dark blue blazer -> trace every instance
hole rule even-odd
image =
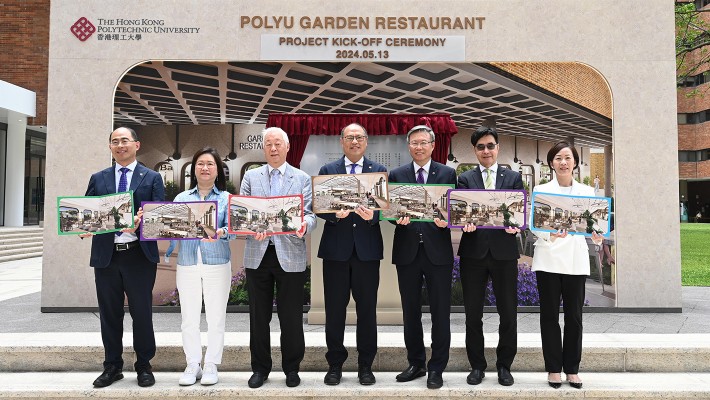
[[[338,261],[348,261],[355,250],[360,261],[374,261],[383,259],[383,244],[379,221],[379,212],[376,211],[371,221],[366,221],[352,211],[346,218],[338,220],[333,213],[318,214],[319,217],[325,220],[324,229],[317,256],[325,260]],[[322,166],[319,171],[319,175],[346,174],[344,156],[340,159]],[[378,172],[386,172],[386,168],[380,164],[364,158],[363,173]]]
[[[421,231],[425,252],[430,262],[435,265],[453,265],[453,252],[450,229],[437,227],[433,222],[413,222],[407,225],[396,225],[393,244],[392,263],[396,265],[406,265],[413,262],[418,252],[420,238],[419,234]],[[457,182],[455,170],[438,162],[432,161],[426,184],[450,184],[456,186]],[[396,183],[416,183],[416,177],[413,164],[411,162],[389,172],[389,182]]]
[[[501,229],[479,229],[473,232],[463,232],[458,251],[458,256],[479,259],[484,258],[489,250],[494,260],[516,260],[520,257],[515,235],[511,235]],[[523,190],[524,188],[521,175],[517,172],[498,166],[495,188],[500,189]],[[480,166],[472,169],[461,174],[458,179],[458,189],[485,189]]]
[[[133,172],[129,189],[133,191],[134,215],[142,201],[164,201],[165,191],[162,179],[158,173],[147,168],[139,163]],[[114,235],[110,234],[93,235],[90,262],[90,266],[97,268],[106,268],[110,263],[113,253]],[[115,167],[113,166],[91,175],[85,196],[96,196],[116,193]],[[141,248],[147,259],[155,263],[159,263],[159,255],[156,241],[140,241]],[[138,229],[135,234],[141,237]]]

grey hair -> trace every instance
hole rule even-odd
[[[421,132],[425,132],[429,133],[431,142],[435,142],[435,134],[431,128],[425,125],[417,125],[409,130],[406,139],[408,143],[410,138],[411,134]]]
[[[287,133],[282,129],[278,127],[271,127],[264,129],[262,132],[262,141],[264,140],[266,135],[270,133],[279,133],[282,137],[285,143],[289,145],[289,141]]]

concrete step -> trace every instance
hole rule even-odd
[[[35,253],[42,253],[43,249],[43,243],[36,244],[38,243],[29,243],[27,244],[10,249],[4,249],[0,248],[0,257],[18,255],[22,254]]]
[[[0,263],[11,261],[21,260],[30,258],[41,257],[43,256],[43,252],[40,250],[41,251],[11,255],[4,256],[0,256]]]
[[[7,245],[21,243],[31,243],[36,242],[40,243],[43,242],[43,233],[37,234],[20,234],[14,235],[0,236],[0,245]]]
[[[0,398],[31,399],[71,399],[92,398],[115,399],[135,398],[144,399],[175,399],[196,398],[202,396],[218,399],[337,399],[341,400],[394,399],[445,399],[468,398],[519,400],[538,398],[554,399],[558,398],[603,399],[710,399],[710,374],[704,373],[585,373],[580,375],[585,384],[581,390],[565,385],[558,390],[548,386],[545,373],[514,373],[515,385],[508,387],[498,385],[495,374],[488,375],[480,385],[474,386],[466,384],[466,372],[443,373],[444,386],[437,390],[427,389],[425,377],[406,383],[395,382],[395,372],[375,372],[377,384],[369,386],[358,385],[356,372],[345,372],[340,385],[330,386],[323,384],[324,372],[300,372],[301,385],[295,388],[286,387],[284,374],[273,371],[263,387],[251,390],[246,384],[252,372],[226,372],[224,368],[219,374],[220,382],[212,386],[195,385],[186,387],[178,386],[179,372],[155,372],[156,384],[148,388],[137,387],[135,374],[125,371],[123,379],[106,388],[96,389],[91,386],[93,381],[101,371],[50,373],[0,373]]]
[[[42,241],[36,242],[37,241],[28,242],[20,242],[8,244],[0,244],[0,251],[11,250],[22,249],[30,247],[42,247],[43,243]]]
[[[625,372],[710,373],[710,335],[696,334],[585,334],[581,370],[585,372]],[[95,371],[100,367],[104,354],[99,333],[61,332],[45,333],[10,333],[0,334],[0,372],[37,371]],[[406,352],[401,333],[379,333],[378,338],[378,352],[372,370],[393,372],[400,371],[406,367]],[[176,332],[156,333],[158,352],[152,362],[157,371],[183,371],[185,364],[180,333]],[[222,368],[227,371],[250,371],[249,332],[228,332],[226,336]],[[518,340],[518,352],[512,368],[514,372],[544,371],[544,367],[539,334],[520,334]],[[325,359],[325,336],[323,332],[307,332],[305,336],[307,348],[301,371],[322,371],[328,368]],[[465,348],[465,333],[454,333],[452,337],[450,360],[446,371],[465,372],[470,370]],[[346,332],[345,343],[350,356],[344,367],[348,371],[356,371],[355,333]],[[498,334],[485,334],[486,352],[489,368],[495,374],[495,346]],[[124,334],[125,370],[131,370],[134,359],[131,334]],[[281,360],[278,348],[280,333],[276,332],[271,337],[274,370],[280,368]],[[201,342],[206,343],[206,333]],[[426,346],[431,346],[427,339]]]
[[[33,226],[29,226],[27,227],[0,227],[0,237],[6,234],[23,233],[43,233],[43,227]]]

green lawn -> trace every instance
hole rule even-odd
[[[710,286],[710,224],[704,223],[682,223],[680,230],[682,267],[681,269],[683,286]]]

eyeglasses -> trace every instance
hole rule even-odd
[[[125,146],[132,142],[138,142],[135,140],[133,140],[125,138],[120,140],[116,139],[110,141],[110,145],[114,147],[121,145]]]
[[[409,146],[413,148],[422,147],[424,147],[434,142],[430,141],[422,141],[420,142],[409,142]]]
[[[487,144],[478,144],[475,146],[476,150],[480,151],[484,151],[486,149],[490,150],[494,150],[498,144],[496,143],[489,143]]]
[[[357,141],[359,143],[364,141],[365,139],[366,141],[367,136],[361,135],[357,135],[359,136],[346,136],[342,138],[347,142]]]
[[[204,162],[199,162],[195,164],[198,169],[201,169],[205,167],[210,168],[208,169],[214,168],[216,167],[216,163],[212,162],[202,163]]]

